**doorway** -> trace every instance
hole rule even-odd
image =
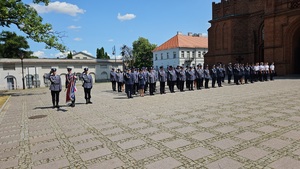
[[[297,31],[295,33],[293,39],[293,46],[292,50],[294,59],[294,73],[296,74],[300,74],[300,26]]]

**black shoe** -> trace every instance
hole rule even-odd
[[[88,103],[88,104],[92,104],[92,103],[89,98]]]
[[[56,105],[56,108],[60,108],[60,106],[58,105]]]
[[[56,106],[54,105],[52,106],[53,110]]]

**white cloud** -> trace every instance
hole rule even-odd
[[[55,58],[65,58],[68,54],[70,52],[65,51],[67,52],[63,53],[61,52],[54,54]]]
[[[119,12],[117,17],[118,19],[118,20],[122,21],[131,20],[137,17],[136,16],[136,15],[133,14],[129,14],[121,15]]]
[[[114,39],[110,39],[107,41],[111,42],[114,42]]]
[[[34,51],[32,55],[37,57],[40,58],[46,58],[45,52],[41,51],[36,51],[35,53]]]
[[[81,26],[78,26],[72,25],[67,28],[69,29],[81,29]]]
[[[83,39],[76,37],[78,38],[74,38],[75,41],[81,41]]]
[[[91,53],[86,50],[83,50],[82,52],[90,55],[93,56]]]
[[[85,10],[81,9],[76,5],[64,2],[56,1],[54,2],[50,2],[47,6],[36,4],[31,4],[32,7],[36,9],[38,13],[48,13],[53,12],[67,14],[71,16],[76,16],[78,14],[82,14],[86,12]]]

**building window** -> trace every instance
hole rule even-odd
[[[198,51],[198,58],[201,58],[201,51]]]
[[[190,51],[187,51],[187,58],[190,58]]]
[[[87,57],[83,57],[83,59],[87,59]]]
[[[163,53],[161,53],[161,60],[163,60]]]
[[[3,70],[15,70],[15,64],[13,63],[7,63],[3,64]]]
[[[176,52],[173,52],[173,58],[176,58]]]
[[[181,51],[181,58],[184,58],[184,51]]]
[[[157,54],[155,54],[155,60],[159,59],[157,58]]]
[[[195,51],[192,51],[192,58],[195,58]]]
[[[75,57],[75,59],[80,59],[80,57]]]
[[[204,51],[202,56],[203,58],[206,53],[206,51]]]
[[[167,59],[169,59],[169,53],[167,51]]]

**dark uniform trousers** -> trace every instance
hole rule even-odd
[[[217,77],[217,81],[218,87],[221,87],[222,85],[222,77]]]
[[[214,76],[212,79],[212,87],[215,87],[216,78]]]
[[[154,95],[155,87],[155,83],[150,83],[149,87],[149,91],[150,95]]]
[[[111,81],[112,85],[113,92],[114,91],[116,91],[116,81]]]
[[[59,97],[60,91],[51,91],[52,100],[53,106],[56,105],[58,106],[59,101]]]
[[[232,75],[233,74],[229,74],[227,75],[228,77],[228,83],[230,84],[231,83]]]
[[[193,86],[193,80],[188,80],[189,82],[188,81],[189,85],[189,90],[195,90],[193,88],[194,84]]]
[[[122,87],[123,83],[122,82],[118,82],[118,87],[117,85],[118,89],[118,92],[122,92]]]
[[[133,89],[133,84],[126,84],[125,87],[125,91],[127,95],[128,98],[131,98],[132,97]]]
[[[273,81],[274,80],[274,76],[275,74],[276,73],[272,72],[270,74],[270,80]]]
[[[172,94],[174,91],[174,86],[176,81],[169,81],[169,89]]]
[[[165,82],[160,82],[160,94],[164,94],[165,92]]]
[[[198,90],[201,89],[201,79],[199,78],[196,79],[196,85],[198,86],[196,86]]]
[[[210,87],[208,87],[209,79],[208,78],[205,78],[205,87],[206,89]]]
[[[91,99],[91,88],[84,88],[84,95],[86,96],[84,96],[86,100],[89,99]]]
[[[133,88],[133,94],[135,94],[139,91],[138,90],[139,83],[134,83]]]
[[[179,89],[180,91],[184,91],[184,81],[179,81],[180,87],[179,85],[180,88]]]

